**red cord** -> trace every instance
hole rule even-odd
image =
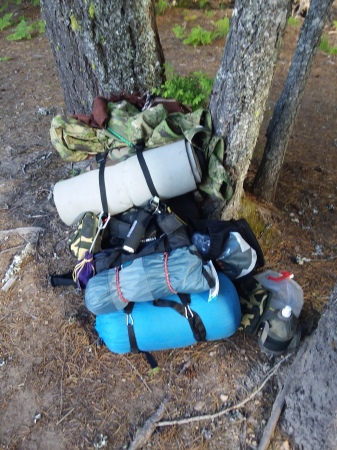
[[[119,296],[121,300],[125,303],[129,303],[129,302],[123,295],[121,290],[120,281],[119,272],[119,268],[115,268],[116,276],[116,285]]]
[[[177,291],[174,290],[170,282],[168,268],[168,260],[169,254],[166,252],[164,252],[164,267],[166,282],[169,289],[172,293],[177,294]]]

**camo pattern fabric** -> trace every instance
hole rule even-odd
[[[98,226],[98,217],[94,214],[90,212],[86,212],[73,235],[69,239],[68,243],[71,254],[79,261],[83,259],[85,255],[85,252],[90,250],[92,243],[97,232]],[[101,242],[100,236],[97,237],[94,248],[91,252],[95,253],[100,250],[100,246]]]
[[[153,148],[162,146],[184,138],[197,150],[201,153],[207,168],[204,172],[202,182],[198,187],[203,191],[220,199],[228,201],[234,193],[231,184],[223,165],[225,151],[223,140],[219,137],[213,136],[211,116],[209,110],[199,109],[190,113],[168,113],[164,105],[160,104],[140,112],[137,108],[127,101],[123,100],[115,103],[108,102],[108,123],[106,129],[93,128],[78,120],[70,117],[59,115],[54,117],[51,124],[50,134],[52,144],[64,160],[74,162],[78,162],[102,152],[109,151],[109,158],[114,162],[120,162],[136,153],[134,145],[142,141],[146,148]]]
[[[271,292],[265,288],[253,278],[245,282],[240,283],[237,288],[239,296],[242,314],[241,323],[239,329],[247,334],[255,334],[258,330],[263,316],[264,318],[268,310],[271,298]]]

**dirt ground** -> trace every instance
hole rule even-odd
[[[54,182],[70,176],[75,167],[62,161],[50,143],[49,128],[53,115],[63,112],[64,104],[55,64],[45,35],[26,41],[11,42],[5,39],[11,30],[0,31],[0,57],[11,57],[0,63],[0,262],[2,287],[8,274],[14,276],[14,282],[8,291],[0,291],[0,449],[125,449],[130,447],[136,433],[164,402],[163,419],[168,421],[199,416],[200,420],[185,424],[158,427],[143,448],[166,449],[255,449],[260,441],[274,401],[293,356],[286,360],[258,393],[253,394],[273,368],[285,358],[270,358],[261,351],[255,339],[238,332],[229,339],[154,354],[162,370],[153,376],[142,355],[115,355],[99,344],[93,329],[94,318],[84,309],[82,293],[69,288],[51,288],[48,279],[50,274],[67,272],[74,264],[67,248],[67,240],[72,230],[60,221],[53,202],[52,191]],[[290,140],[274,206],[255,204],[279,239],[271,239],[269,232],[258,237],[265,253],[266,268],[291,271],[304,291],[304,306],[301,318],[304,340],[312,333],[336,283],[337,233],[336,211],[337,129],[337,57],[319,51],[316,56],[293,134]],[[184,11],[172,8],[158,18],[158,26],[166,59],[182,74],[199,69],[215,76],[223,51],[223,40],[201,48],[186,47],[172,34],[172,25],[184,22],[190,27],[197,23],[207,28],[211,20],[222,18],[228,11],[217,11],[211,19],[201,11]],[[258,143],[247,181],[247,193],[263,151],[265,130],[285,80],[296,44],[300,26],[288,26]],[[295,449],[294,430],[286,424],[277,428],[269,449]],[[39,9],[23,6],[16,6],[18,15],[37,17]],[[244,405],[216,418],[211,415],[245,401]],[[331,45],[337,46],[337,33],[327,24]],[[13,263],[22,268],[16,273],[9,272]],[[337,11],[334,7],[332,19],[337,20]]]

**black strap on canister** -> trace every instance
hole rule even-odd
[[[102,205],[102,211],[107,218],[108,214],[108,205],[106,192],[105,183],[105,169],[108,152],[107,150],[106,152],[102,153],[97,153],[96,156],[96,161],[99,165],[99,186]]]
[[[155,187],[149,170],[147,165],[143,154],[144,146],[143,144],[136,144],[135,146],[136,150],[136,154],[141,168],[142,170],[147,184],[152,196],[154,197],[158,197],[159,199],[159,195]]]

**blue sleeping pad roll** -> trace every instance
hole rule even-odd
[[[132,313],[134,330],[139,350],[145,351],[156,351],[183,347],[192,345],[196,342],[187,319],[170,307],[161,307],[155,306],[150,302],[135,303]],[[191,295],[191,301],[190,308],[200,316],[206,329],[206,341],[219,340],[233,335],[238,329],[241,319],[241,309],[237,292],[233,284],[226,275],[218,273],[220,286],[218,296],[210,302],[208,302],[209,291]],[[98,334],[110,351],[119,354],[131,352],[126,321],[126,315],[124,311],[117,311],[112,313],[97,315],[96,320],[96,329]],[[180,302],[178,295],[173,295],[165,298]]]

